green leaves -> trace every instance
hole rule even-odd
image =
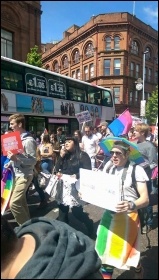
[[[146,119],[147,117],[148,122],[150,125],[154,125],[156,124],[156,120],[158,115],[158,87],[157,85],[155,91],[153,91],[151,96],[148,100],[146,106]]]
[[[28,63],[28,64],[42,68],[42,54],[40,53],[38,53],[38,46],[35,45],[33,48],[30,48],[30,51],[27,55],[27,59],[26,63]]]

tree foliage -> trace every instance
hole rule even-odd
[[[27,54],[27,58],[26,63],[30,64],[34,66],[36,66],[42,68],[42,54],[38,52],[38,46],[35,45],[33,48],[30,48],[30,52]]]
[[[155,125],[158,114],[158,86],[156,86],[156,88],[152,93],[151,97],[148,100],[146,106],[146,117],[147,119],[149,124],[151,125]]]

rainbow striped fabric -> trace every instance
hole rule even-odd
[[[10,168],[4,168],[3,171],[3,176],[1,182],[1,214],[3,215],[6,209],[10,199],[12,193],[13,185],[13,171],[12,167],[8,167]]]
[[[102,262],[102,264],[106,264],[121,269],[128,270],[132,267],[137,267],[138,263],[140,259],[140,224],[138,215],[137,211],[129,213],[119,213],[117,214],[107,210],[104,213],[97,231],[97,237],[96,241],[95,248]]]

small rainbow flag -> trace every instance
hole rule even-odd
[[[119,136],[125,134],[127,134],[130,130],[132,126],[132,117],[128,109],[126,109],[122,114],[111,123],[108,127],[110,129],[114,136]]]
[[[13,186],[13,171],[12,167],[8,167],[10,168],[4,168],[3,170],[3,174],[1,182],[1,214],[3,215],[8,205],[9,201],[11,197]]]

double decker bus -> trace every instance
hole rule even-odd
[[[88,110],[91,116],[91,124],[96,127],[100,122],[102,120],[110,122],[115,118],[115,112],[114,99],[111,90],[100,86],[95,85],[63,75],[41,68],[1,56],[1,132],[8,129],[8,119],[10,114],[20,113],[24,114],[26,119],[26,129],[30,131],[34,131],[36,135],[40,135],[45,129],[56,132],[57,127],[61,126],[67,135],[68,134],[73,133],[74,130],[82,128],[76,117],[76,114],[81,113]]]

